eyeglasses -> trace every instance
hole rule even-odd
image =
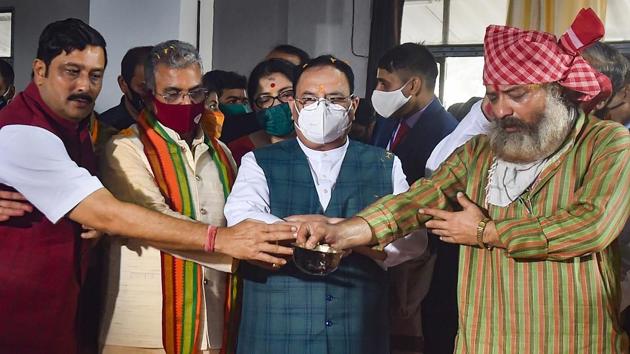
[[[347,110],[350,106],[353,96],[354,95],[346,96],[330,96],[323,98],[319,98],[315,96],[306,95],[299,98],[295,100],[306,110],[313,110],[317,108],[320,102],[322,102],[334,110],[335,109],[342,110],[340,109]],[[341,109],[338,108],[341,107]]]
[[[208,94],[208,90],[200,87],[189,91],[190,92],[185,92],[181,90],[169,90],[161,94],[157,94],[160,96],[168,103],[172,104],[180,100],[184,100],[187,95],[191,102],[195,104],[200,103],[204,101]]]
[[[293,99],[294,91],[292,90],[287,90],[282,92],[277,96],[266,95],[262,95],[256,98],[254,102],[258,108],[263,109],[269,108],[273,106],[276,100],[281,103],[285,103],[289,102]]]

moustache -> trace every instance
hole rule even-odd
[[[518,128],[528,130],[532,128],[527,124],[523,122],[519,119],[514,116],[510,116],[500,120],[498,123],[499,127],[503,129],[514,128]]]
[[[81,100],[85,101],[89,103],[93,103],[94,99],[90,96],[86,94],[75,94],[68,96],[67,100],[72,100],[77,101]]]

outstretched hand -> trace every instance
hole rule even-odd
[[[297,244],[304,244],[308,248],[313,248],[320,243],[325,243],[336,249],[340,250],[368,245],[373,243],[372,231],[368,223],[360,217],[353,217],[337,223],[315,221],[302,223],[297,234]]]
[[[281,265],[286,264],[286,260],[280,257],[273,255],[292,255],[292,248],[277,244],[281,241],[290,240],[294,240],[298,229],[296,225],[289,223],[268,224],[261,222],[247,219],[231,227],[221,228],[218,229],[215,243],[215,251],[223,253],[242,260],[252,260]]]
[[[342,218],[328,217],[323,215],[317,214],[310,214],[306,215],[294,215],[284,218],[285,221],[296,223],[316,222],[320,222],[332,224],[336,224],[346,219]]]
[[[26,198],[21,194],[16,192],[4,191],[0,191],[0,221],[6,221],[12,217],[23,216],[27,212],[33,212],[33,206],[27,202]]]
[[[458,191],[457,196],[458,203],[463,207],[462,211],[454,212],[450,212],[439,209],[425,208],[418,211],[420,214],[432,216],[432,220],[426,222],[426,228],[430,230],[433,234],[440,236],[440,240],[445,242],[466,245],[477,245],[477,227],[479,223],[485,216],[481,208],[467,198],[464,193]]]

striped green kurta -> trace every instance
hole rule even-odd
[[[619,292],[618,278],[619,254],[614,242],[630,213],[629,179],[630,136],[623,126],[580,115],[565,144],[570,144],[558,160],[545,169],[530,188],[517,200],[506,207],[489,206],[488,213],[495,222],[499,236],[506,249],[485,250],[478,247],[461,246],[458,285],[459,330],[456,342],[456,353],[610,353],[627,352],[628,339],[619,326],[618,314]],[[418,217],[417,210],[423,206],[452,210],[458,205],[455,195],[461,190],[480,206],[484,206],[485,189],[493,156],[486,136],[478,136],[456,151],[430,179],[417,181],[407,193],[383,198],[358,215],[368,221],[380,243],[385,244],[417,228],[427,220],[426,216]]]

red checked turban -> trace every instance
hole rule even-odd
[[[485,61],[483,79],[485,85],[509,85],[547,83],[556,82],[560,85],[579,94],[577,99],[582,102],[604,99],[610,94],[611,86],[609,79],[591,67],[579,54],[579,50],[599,40],[604,34],[604,26],[592,9],[581,9],[570,28],[562,35],[558,41],[554,35],[544,32],[529,30],[522,30],[514,27],[491,25],[487,27],[484,41]]]

